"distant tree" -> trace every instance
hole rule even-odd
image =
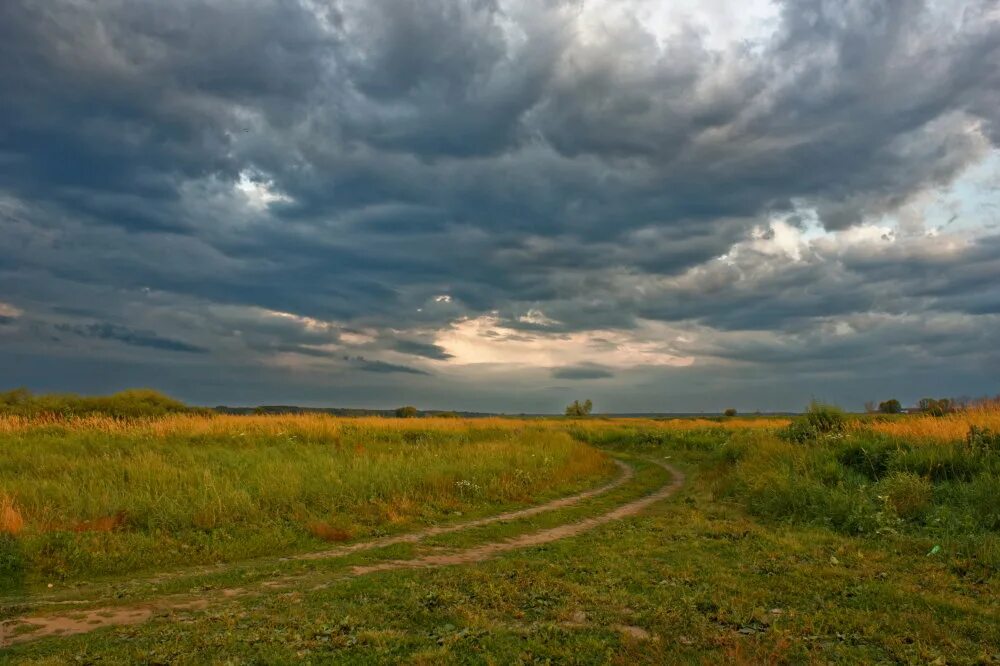
[[[869,414],[877,412],[876,403],[873,401],[867,401],[864,403],[864,407],[865,413]]]
[[[417,417],[419,413],[416,407],[412,406],[404,406],[396,409],[395,412],[396,417],[401,418],[412,418]]]
[[[955,411],[951,400],[947,398],[938,399],[928,398],[924,398],[919,401],[918,408],[921,412],[933,416],[941,416]]]
[[[586,399],[582,404],[576,400],[573,403],[566,407],[565,414],[566,416],[575,417],[582,417],[587,416],[592,412],[593,405],[590,399]]]
[[[878,407],[878,411],[883,414],[900,414],[903,410],[902,406],[899,400],[895,399],[891,399],[879,403]]]
[[[734,408],[727,408],[724,412],[724,416],[729,417],[733,417],[737,415],[737,410]]]

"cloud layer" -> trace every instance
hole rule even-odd
[[[0,367],[6,380],[40,388],[107,390],[127,384],[154,384],[198,402],[280,402],[548,411],[585,391],[601,410],[796,409],[809,394],[855,406],[874,397],[996,392],[1000,357],[1000,15],[991,0],[901,2],[852,1],[660,3],[649,0],[423,0],[88,2],[8,0],[0,8]]]

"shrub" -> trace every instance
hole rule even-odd
[[[933,485],[927,478],[905,471],[898,471],[890,474],[879,483],[876,489],[877,494],[889,505],[900,518],[911,520],[921,518],[930,507],[933,494]]]
[[[419,414],[418,410],[413,406],[404,406],[396,409],[395,412],[396,417],[401,418],[413,418],[418,416]]]
[[[875,440],[862,442],[852,441],[837,452],[837,458],[838,462],[848,468],[872,480],[877,481],[886,475],[893,457],[897,450],[897,447],[887,442]]]
[[[738,413],[736,409],[734,408],[729,408],[724,411],[724,416],[729,417],[735,417]]]
[[[995,432],[988,428],[971,425],[966,437],[966,448],[972,453],[977,455],[1000,454],[1000,432]]]
[[[783,433],[788,440],[800,443],[818,439],[822,437],[842,433],[846,424],[846,417],[843,411],[838,407],[813,401],[803,415],[793,420]]]

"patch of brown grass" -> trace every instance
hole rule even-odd
[[[0,534],[4,534],[17,535],[24,529],[24,520],[12,498],[6,495],[0,495]]]
[[[127,521],[127,514],[123,511],[119,511],[112,515],[100,517],[92,520],[88,520],[77,523],[72,526],[72,531],[79,533],[86,532],[110,532],[124,527]]]
[[[322,540],[330,542],[343,542],[352,539],[352,533],[348,529],[332,525],[326,521],[311,521],[307,526],[308,531],[314,536]]]

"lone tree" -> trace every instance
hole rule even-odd
[[[737,410],[734,408],[727,408],[724,412],[724,416],[729,417],[733,417],[737,415]]]
[[[573,403],[566,407],[565,414],[566,416],[575,417],[582,417],[587,416],[592,412],[593,405],[590,399],[586,399],[582,404],[578,401],[575,400]]]
[[[895,399],[891,399],[879,403],[878,408],[878,412],[885,414],[900,414],[903,410],[902,406],[899,400]]]
[[[396,409],[395,412],[396,417],[401,418],[413,418],[418,416],[418,410],[413,406],[404,406]]]

